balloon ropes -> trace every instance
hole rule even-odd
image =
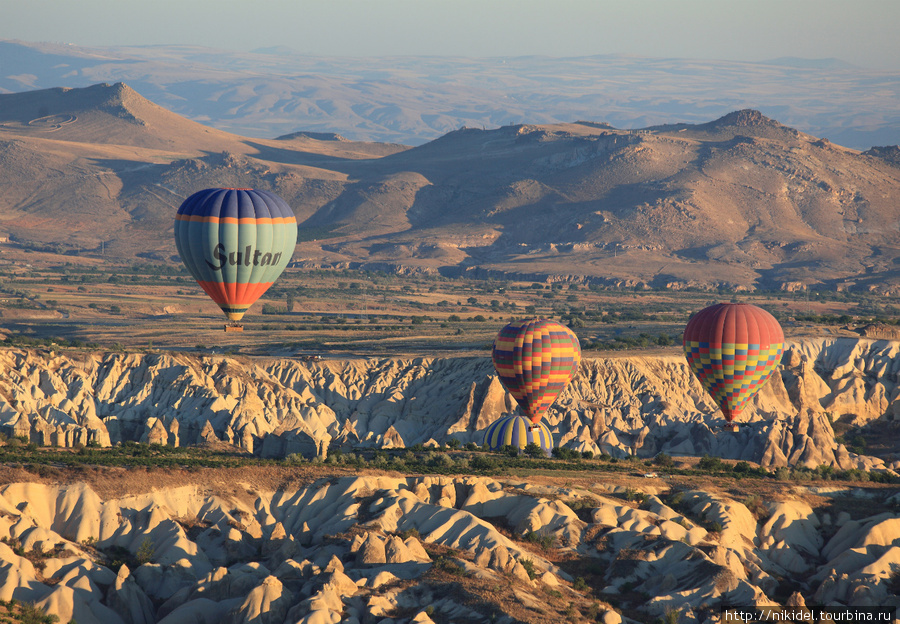
[[[731,423],[741,412],[745,405],[761,388],[777,368],[784,348],[784,337],[782,329],[776,319],[764,309],[748,304],[721,303],[703,309],[691,318],[684,330],[683,347],[687,361],[692,371],[723,412],[726,422]]]
[[[271,192],[249,189],[216,188],[199,191],[187,198],[179,208],[175,219],[174,232],[177,250],[185,266],[203,289],[232,322],[238,322],[251,306],[275,281],[290,261],[297,241],[297,222],[293,212],[286,202]]]
[[[486,430],[484,442],[491,450],[497,450],[508,445],[523,448],[529,444],[535,444],[540,446],[548,456],[553,450],[553,440],[549,428],[543,423],[534,424],[528,419],[520,415],[513,415],[501,418],[490,425]]]

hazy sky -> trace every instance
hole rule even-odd
[[[785,56],[812,58],[836,57],[866,68],[900,69],[900,0],[305,0],[0,0],[0,39],[64,42],[87,46],[166,44],[193,44],[241,51],[282,44],[305,54],[360,56],[411,55],[512,56],[528,55],[571,56],[620,53],[647,56],[756,61]]]

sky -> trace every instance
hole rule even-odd
[[[747,61],[759,61],[788,56],[816,59],[837,58],[867,69],[900,69],[900,0],[342,0],[0,0],[0,39],[62,42],[85,46],[187,44],[241,51],[273,46],[287,46],[305,55],[350,56],[426,55],[483,57],[537,55],[560,57],[608,54],[626,54],[652,57]]]

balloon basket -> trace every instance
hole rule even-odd
[[[735,433],[739,433],[740,429],[739,425],[736,423],[726,423],[724,426],[724,430],[730,432]]]
[[[244,330],[243,325],[238,323],[229,323],[224,325],[224,330],[227,334],[227,332],[243,332]]]

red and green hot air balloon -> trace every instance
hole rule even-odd
[[[784,346],[784,334],[777,320],[765,310],[749,304],[720,303],[703,309],[690,319],[684,331],[683,348],[690,368],[721,409],[728,424],[738,416],[745,405],[765,383],[775,370],[780,361]]]
[[[179,208],[175,219],[174,232],[177,249],[184,264],[203,289],[233,322],[239,321],[249,308],[275,281],[290,261],[297,241],[297,222],[292,210],[285,201],[269,191],[246,189],[217,188],[199,191],[187,198]]]
[[[575,334],[568,328],[556,322],[544,319],[534,319],[510,323],[500,330],[493,344],[492,359],[500,381],[515,399],[532,423],[537,424],[561,392],[577,372],[581,357],[580,344]]]

